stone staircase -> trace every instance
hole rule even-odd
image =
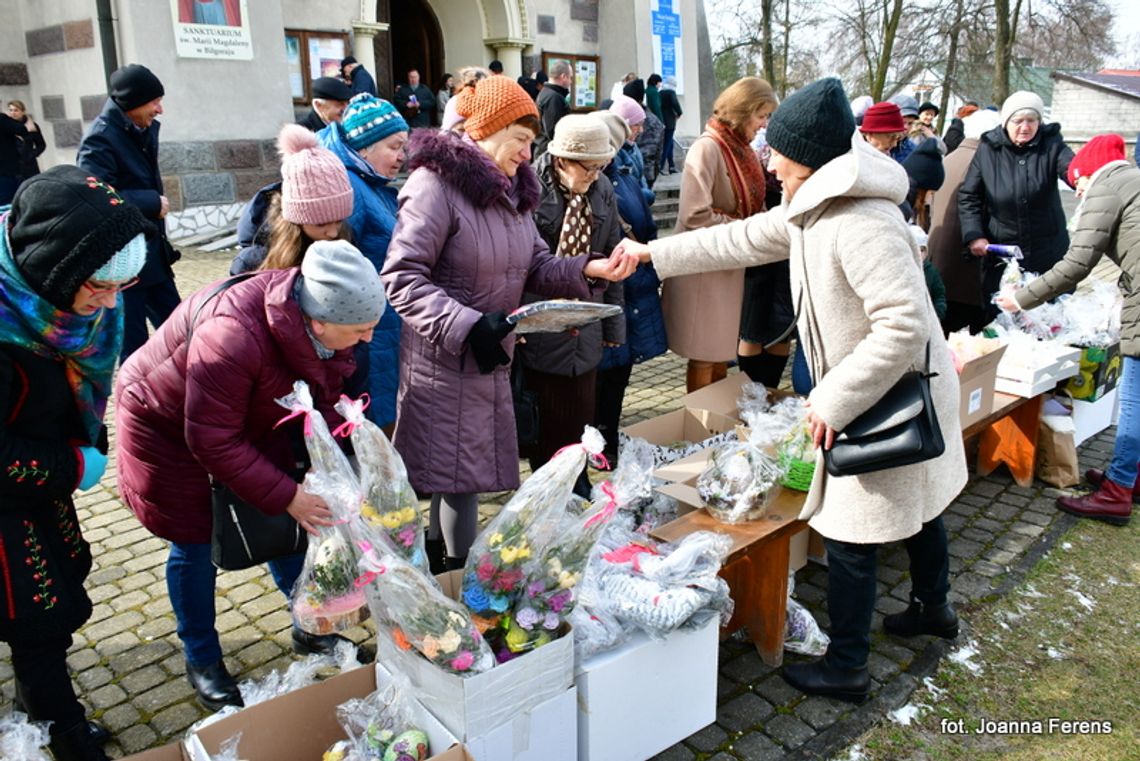
[[[676,224],[679,207],[680,183],[681,174],[677,173],[664,176],[659,176],[653,187],[656,197],[655,201],[651,208],[659,235],[663,236],[671,234]]]

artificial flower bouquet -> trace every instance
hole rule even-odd
[[[538,558],[559,530],[559,521],[572,494],[574,484],[589,458],[598,456],[604,448],[604,439],[596,429],[587,426],[580,443],[564,447],[530,477],[476,539],[470,550],[462,581],[461,601],[472,613],[484,631],[494,628],[502,615],[511,610],[522,594],[528,561]]]
[[[398,648],[405,651],[415,649],[431,662],[449,672],[464,676],[490,670],[495,662],[490,648],[464,606],[446,596],[431,579],[391,550],[381,546],[365,548],[360,564],[361,575],[357,583],[366,590],[370,604],[377,612],[379,636],[390,636]]]
[[[380,428],[363,415],[366,403],[363,399],[351,400],[342,396],[335,409],[347,420],[345,426],[356,454],[363,497],[359,513],[366,526],[383,533],[389,543],[404,559],[427,575],[429,571],[419,510],[419,501],[409,480],[403,460]],[[376,536],[357,537],[374,544]]]
[[[338,720],[349,739],[336,742],[324,755],[322,761],[425,761],[430,755],[429,742],[426,733],[414,726],[413,714],[406,691],[393,682],[379,687],[365,698],[354,698],[337,707]]]

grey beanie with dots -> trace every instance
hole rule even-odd
[[[320,321],[344,325],[356,325],[376,322],[384,312],[386,304],[383,287],[375,267],[356,247],[345,241],[315,241],[306,251],[301,266],[301,283],[298,298],[302,312],[309,317]]]

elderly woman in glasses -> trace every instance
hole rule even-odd
[[[57,759],[105,760],[97,742],[109,739],[107,730],[89,723],[71,684],[66,658],[73,634],[91,616],[92,604],[83,586],[92,564],[89,545],[83,538],[72,497],[73,490],[93,488],[103,474],[107,460],[107,437],[103,417],[123,336],[122,301],[118,292],[132,284],[145,261],[149,224],[137,208],[123,201],[114,189],[73,166],[59,166],[24,182],[9,207],[0,207],[0,431],[0,571],[6,583],[0,586],[0,640],[9,643],[15,684],[15,705],[36,721],[50,722],[50,748]]]
[[[1042,124],[1043,100],[1033,92],[1020,91],[1008,96],[1001,109],[1001,125],[982,135],[973,159],[958,193],[958,204],[963,243],[975,257],[984,257],[981,299],[991,319],[999,310],[990,303],[992,295],[997,291],[1005,260],[987,255],[986,248],[990,243],[1019,245],[1024,255],[1023,270],[1040,273],[1046,272],[1062,259],[1069,246],[1067,221],[1058,190],[1058,179],[1068,182],[1067,172],[1074,153],[1065,144],[1059,123]]]
[[[535,168],[544,191],[534,217],[540,234],[555,256],[567,258],[587,257],[594,251],[608,256],[622,237],[621,221],[614,188],[602,171],[614,156],[609,127],[593,116],[569,115],[560,119],[545,153],[536,161]],[[530,335],[519,345],[516,355],[524,370],[524,386],[537,393],[540,424],[539,442],[529,454],[532,470],[544,465],[559,448],[580,438],[584,426],[593,423],[596,401],[596,369],[602,358],[604,346],[618,346],[625,342],[625,317],[621,315],[567,333]],[[591,301],[624,305],[624,285],[613,281],[603,292],[594,295]],[[576,490],[583,496],[589,496],[589,483],[583,472]],[[538,301],[541,297],[529,292],[524,295],[524,302]]]

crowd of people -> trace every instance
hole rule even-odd
[[[82,140],[76,163],[37,174],[35,124],[18,102],[0,126],[20,152],[15,168],[4,162],[0,250],[0,389],[6,402],[2,444],[8,462],[0,562],[5,575],[0,640],[10,643],[19,704],[35,719],[52,721],[51,748],[59,759],[102,759],[106,731],[86,718],[66,672],[66,649],[92,609],[82,584],[92,564],[71,495],[98,482],[108,461],[104,411],[114,395],[118,485],[124,501],[147,529],[170,543],[165,575],[190,682],[203,705],[242,705],[214,626],[215,570],[210,558],[211,494],[221,488],[270,515],[287,514],[310,533],[333,519],[327,503],[300,486],[307,468],[299,420],[282,423],[276,400],[305,379],[320,413],[329,416],[340,394],[369,397],[367,414],[391,436],[417,492],[430,503],[426,540],[432,571],[462,567],[477,534],[479,494],[518,488],[522,453],[536,469],[591,423],[602,430],[611,459],[633,365],[671,351],[688,360],[686,387],[693,391],[723,378],[732,362],[756,382],[776,388],[792,360],[792,386],[805,396],[814,444],[825,449],[908,370],[925,366],[946,449],[932,460],[850,477],[832,477],[818,466],[803,514],[827,545],[831,646],[821,660],[784,666],[784,679],[805,693],[865,699],[878,547],[904,541],[911,560],[911,606],[883,621],[890,634],[957,636],[942,515],[966,482],[966,460],[958,430],[958,388],[945,332],[980,327],[1000,309],[1026,309],[1073,287],[1107,254],[1126,271],[1121,425],[1112,467],[1089,474],[1097,493],[1058,501],[1063,510],[1117,524],[1129,520],[1140,461],[1140,292],[1140,169],[1126,161],[1120,136],[1096,138],[1074,156],[1036,94],[1017,91],[995,110],[966,104],[941,136],[932,127],[939,108],[904,94],[883,102],[849,98],[836,78],[811,83],[781,101],[768,81],[746,76],[720,92],[708,123],[683,155],[676,234],[659,240],[652,209],[656,176],[677,171],[674,136],[681,105],[669,78],[624,76],[599,111],[571,110],[572,71],[565,61],[515,82],[493,64],[445,75],[434,93],[413,69],[388,102],[360,64],[346,57],[341,76],[315,79],[310,111],[278,134],[282,179],[259,190],[243,212],[231,277],[182,300],[171,269],[178,256],[162,230],[170,208],[157,167],[163,83],[138,63],[115,71],[105,107]],[[527,302],[560,297],[620,305],[623,313],[573,331],[516,337],[506,315]],[[994,299],[999,262],[987,253],[990,243],[1017,244],[1041,279],[1015,295]],[[520,452],[514,398],[526,391],[542,425]],[[287,599],[300,571],[302,554],[270,561],[269,571]],[[341,638],[293,628],[296,652],[330,652]],[[1068,182],[1083,199],[1071,245],[1057,181]],[[585,471],[575,491],[589,494]]]

